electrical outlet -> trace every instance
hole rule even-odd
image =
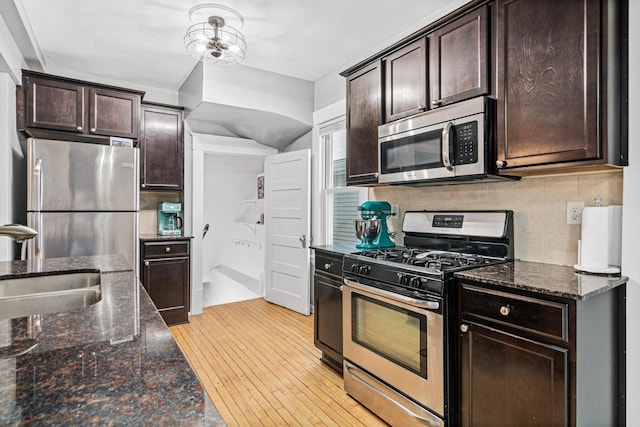
[[[571,201],[567,203],[566,218],[566,224],[582,224],[582,212],[584,208],[584,201]]]

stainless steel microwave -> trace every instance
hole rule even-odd
[[[494,115],[493,100],[486,97],[479,97],[433,110],[379,126],[378,131],[379,165],[379,183],[430,183],[464,181],[489,178],[505,179],[509,177],[494,177],[490,173],[493,162],[493,131]]]

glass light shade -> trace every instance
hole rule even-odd
[[[187,52],[193,57],[205,62],[214,64],[227,65],[235,64],[241,61],[245,58],[247,47],[244,37],[239,31],[232,27],[227,25],[213,27],[209,22],[204,22],[192,25],[188,28],[184,37],[184,41]]]

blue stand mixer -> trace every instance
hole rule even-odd
[[[362,218],[354,221],[356,235],[362,242],[356,245],[356,249],[371,250],[386,248],[395,247],[395,243],[391,239],[387,224],[387,217],[394,215],[390,204],[385,201],[366,201],[359,206],[358,209]]]

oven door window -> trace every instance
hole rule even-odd
[[[380,158],[381,172],[382,174],[417,170],[430,169],[443,167],[442,157],[442,129],[432,131],[383,142],[380,145]]]
[[[373,298],[354,293],[352,297],[352,341],[413,372],[423,378],[427,378],[427,321],[426,316],[387,303]]]

